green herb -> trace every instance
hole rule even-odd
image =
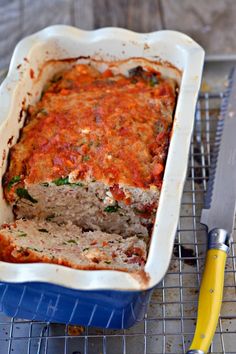
[[[83,187],[84,186],[83,183],[79,182],[75,182],[77,183],[69,183],[71,187],[77,187],[75,186]]]
[[[9,191],[13,185],[17,183],[21,180],[21,177],[19,176],[14,176],[10,181],[8,184],[7,188],[8,188]]]
[[[37,203],[38,201],[31,196],[27,190],[28,189],[22,188],[17,188],[16,191],[17,196],[23,199],[29,200],[29,201],[33,203]]]
[[[50,186],[49,185],[49,183],[48,182],[44,182],[40,184],[43,186],[46,187]]]
[[[156,122],[154,126],[155,133],[158,134],[162,133],[164,131],[165,127],[163,123],[159,120],[159,121]]]
[[[104,211],[110,213],[117,212],[119,208],[118,204],[114,205],[110,205],[104,208]]]
[[[39,110],[38,113],[39,114],[40,113],[44,115],[48,115],[48,111],[44,108],[43,108]]]
[[[47,229],[43,228],[37,230],[41,232],[48,233],[49,231]]]
[[[87,143],[87,139],[85,138],[84,138],[80,141],[79,142],[79,146],[81,146]]]
[[[78,182],[74,184],[77,186],[83,187],[85,185],[83,184],[84,183]]]
[[[154,87],[157,83],[158,85],[158,79],[156,75],[152,75],[152,77],[150,79],[149,83],[151,87]]]
[[[66,178],[59,178],[53,181],[53,183],[57,185],[58,186],[70,184],[69,181],[69,177],[64,177]]]
[[[55,214],[52,214],[50,215],[45,218],[47,222],[48,221],[51,221],[55,216]]]
[[[82,160],[85,161],[91,160],[89,159],[91,158],[87,155],[83,156]]]
[[[111,264],[111,261],[104,261],[104,263],[109,264]]]
[[[69,185],[73,187],[74,186],[78,186],[83,187],[83,183],[80,182],[72,183],[69,182],[69,177],[64,177],[66,178],[60,178],[56,180],[55,180],[52,182],[58,186],[65,185]]]
[[[89,251],[89,247],[87,247],[83,249],[83,252],[87,251],[88,249]]]
[[[28,235],[22,231],[19,231],[19,234],[16,236],[21,237],[25,237]]]
[[[77,244],[77,242],[75,240],[71,239],[66,242],[69,243]]]
[[[27,249],[31,250],[42,253],[44,251],[40,250],[39,250],[36,248],[27,247]]]

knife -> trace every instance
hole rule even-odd
[[[221,308],[224,284],[224,272],[227,255],[229,249],[234,226],[236,199],[236,140],[235,136],[236,130],[236,71],[234,67],[230,76],[229,84],[223,104],[222,109],[222,115],[218,125],[215,140],[215,145],[213,166],[210,170],[210,175],[207,190],[205,207],[202,211],[201,218],[201,223],[207,226],[208,232],[208,246],[203,274],[199,292],[197,322],[194,337],[190,349],[186,354],[204,354],[208,352],[211,343],[216,329]]]

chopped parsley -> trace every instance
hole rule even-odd
[[[104,211],[110,213],[117,212],[120,207],[119,208],[118,204],[114,205],[110,205],[104,208]]]
[[[111,264],[111,261],[104,261],[104,263],[109,264]]]
[[[53,180],[53,183],[57,185],[58,186],[70,184],[68,175],[67,177],[63,178],[59,178],[55,180]]]
[[[48,115],[48,111],[44,108],[43,108],[39,110],[38,113],[39,115],[39,113],[43,115]]]
[[[9,182],[7,187],[9,192],[10,188],[11,189],[14,184],[18,183],[21,179],[21,177],[19,176],[16,176],[12,177],[12,178]]]
[[[79,182],[71,184],[74,185],[82,187],[84,186],[83,183]]]
[[[87,139],[85,138],[84,138],[80,141],[79,142],[79,146],[81,146],[87,143]]]
[[[154,87],[157,83],[158,85],[158,80],[157,76],[153,74],[150,79],[149,83],[151,87]]]
[[[66,242],[69,243],[77,244],[77,242],[75,240],[71,239]]]
[[[51,221],[55,216],[55,214],[50,214],[52,215],[48,215],[45,219],[47,220],[45,221]]]
[[[57,185],[58,186],[67,185],[74,186],[78,186],[82,187],[84,185],[80,182],[74,183],[70,183],[69,181],[69,177],[64,177],[66,178],[60,178],[53,181],[53,183]]]
[[[156,122],[154,126],[155,133],[158,134],[164,132],[165,128],[164,124],[160,120]]]
[[[43,228],[37,230],[41,232],[48,233],[49,231],[47,229]]]
[[[16,191],[17,196],[20,198],[28,200],[33,203],[37,203],[38,201],[31,196],[27,190],[28,189],[22,188],[17,188]]]
[[[83,249],[83,252],[87,251],[88,249],[89,251],[89,247],[87,247]]]
[[[21,237],[26,237],[27,235],[25,232],[21,231],[18,232],[20,233],[16,236]]]
[[[82,160],[85,161],[91,160],[89,159],[91,158],[87,155],[83,156]]]
[[[27,249],[31,250],[42,253],[44,251],[40,250],[36,249],[38,248],[27,247]]]

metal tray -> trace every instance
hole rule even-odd
[[[206,236],[204,227],[199,223],[201,209],[203,205],[203,198],[207,183],[216,122],[220,114],[220,108],[226,82],[226,76],[231,63],[214,62],[206,65],[205,76],[208,84],[203,84],[204,91],[200,96],[197,107],[195,129],[191,146],[187,179],[184,191],[181,211],[171,264],[167,274],[159,287],[155,289],[147,312],[143,320],[129,330],[99,330],[95,328],[83,328],[80,335],[77,329],[65,325],[51,324],[44,322],[34,322],[13,318],[9,318],[0,313],[0,354],[99,354],[151,354],[168,353],[177,354],[186,351],[191,341],[195,327],[198,293],[201,274],[203,268],[206,244]],[[223,304],[217,329],[210,352],[217,354],[221,353],[226,354],[236,353],[236,243],[233,241],[227,262]],[[216,87],[218,91],[213,93],[211,87]]]

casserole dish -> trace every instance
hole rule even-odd
[[[138,34],[123,29],[109,28],[88,32],[66,26],[52,26],[22,40],[15,49],[7,77],[1,85],[0,96],[2,107],[0,114],[0,178],[6,170],[9,149],[17,140],[24,122],[27,106],[37,101],[47,80],[75,57],[82,61],[91,58],[104,61],[119,61],[133,58],[133,66],[144,59],[153,60],[163,74],[178,79],[180,87],[160,199],[144,275],[137,276],[119,271],[103,270],[96,271],[76,270],[52,264],[13,264],[0,262],[0,301],[2,310],[8,315],[26,318],[110,328],[127,328],[143,316],[153,287],[161,281],[168,267],[171,256],[178,219],[182,194],[187,168],[189,147],[193,127],[195,106],[200,85],[204,56],[204,50],[186,35],[171,31],[163,31],[146,34]],[[11,210],[4,200],[1,186],[0,195],[0,224],[11,221],[13,217]],[[44,65],[49,61],[55,65]],[[124,73],[128,68],[124,66]]]

